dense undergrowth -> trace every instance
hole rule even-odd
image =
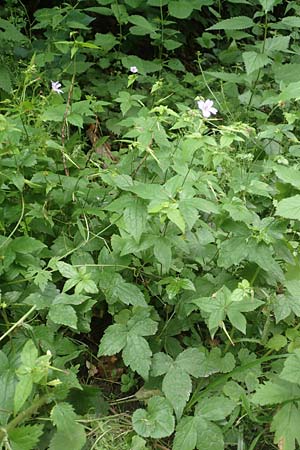
[[[41,1],[30,5],[17,0],[5,0],[0,10],[0,180],[0,268],[1,272],[0,441],[4,450],[158,449],[187,450],[293,450],[300,445],[300,296],[299,222],[300,218],[299,126],[300,70],[300,6],[298,1],[258,0],[93,0],[63,3],[45,9]],[[117,386],[108,396],[107,383]]]

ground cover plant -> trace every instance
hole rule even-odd
[[[299,67],[300,7],[298,1],[264,0],[118,0],[91,0],[49,4],[6,0],[0,8],[0,231],[1,308],[0,330],[0,443],[4,450],[66,449],[173,450],[293,450],[300,447],[300,390],[300,292],[299,225],[300,216]]]

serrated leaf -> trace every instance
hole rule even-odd
[[[178,227],[182,232],[183,234],[185,231],[185,223],[183,217],[181,213],[178,209],[173,208],[169,208],[166,210],[166,214],[170,221],[177,225]]]
[[[145,230],[148,216],[147,209],[145,203],[141,199],[137,197],[133,197],[129,205],[124,209],[123,218],[127,232],[132,236],[138,243],[142,234]]]
[[[202,372],[202,367],[205,356],[196,348],[190,348],[185,350],[178,355],[176,359],[176,365],[182,368],[186,372],[191,375],[195,377],[199,377]]]
[[[56,404],[51,411],[51,419],[56,427],[61,430],[68,428],[68,426],[72,425],[76,419],[76,414],[71,404],[65,402],[61,402],[57,404]]]
[[[172,16],[180,19],[184,19],[189,17],[193,11],[193,6],[190,1],[182,0],[171,0],[168,2],[168,6],[169,14]]]
[[[279,179],[290,184],[298,189],[300,189],[300,175],[299,170],[293,167],[287,167],[278,165],[275,169],[275,172]]]
[[[25,344],[22,350],[21,354],[21,358],[22,364],[30,368],[34,367],[36,360],[38,356],[38,352],[36,347],[33,341],[30,338]]]
[[[34,238],[27,236],[21,236],[23,237],[18,237],[13,240],[10,244],[10,248],[15,252],[19,253],[26,254],[38,251],[46,247],[45,244],[38,240]]]
[[[236,402],[222,395],[218,395],[218,396],[202,398],[197,404],[195,414],[208,420],[213,421],[217,421],[225,419],[233,410],[236,406]]]
[[[173,363],[173,361],[171,357],[164,353],[160,352],[153,355],[151,370],[151,375],[155,377],[158,376],[162,375],[168,372],[169,369]]]
[[[284,362],[284,367],[281,373],[280,374],[280,378],[291,382],[294,383],[300,384],[300,349],[295,349],[292,355],[291,353]]]
[[[77,416],[73,408],[70,404],[65,402],[61,402],[54,406],[51,412],[51,418],[58,430],[53,437],[50,443],[49,450],[60,450],[63,448],[72,448],[72,450],[81,450],[86,442],[86,437],[83,425],[77,422],[76,423]]]
[[[25,374],[20,377],[19,381],[16,386],[14,400],[14,414],[17,414],[20,410],[30,395],[33,387],[32,376],[31,374]]]
[[[145,379],[147,379],[149,372],[151,363],[151,359],[152,353],[148,343],[143,337],[137,335],[131,334],[127,337],[127,342],[125,347],[122,353],[123,359],[125,364],[135,371]]]
[[[299,28],[300,26],[300,17],[296,16],[287,16],[282,19],[281,23],[287,26],[288,27],[294,27]]]
[[[102,337],[98,352],[98,356],[102,356],[105,355],[110,356],[120,352],[125,346],[127,341],[127,331],[125,326],[121,324],[114,324],[107,327],[105,331],[104,336]]]
[[[77,329],[77,316],[75,311],[73,307],[69,305],[57,304],[53,304],[55,305],[52,305],[49,311],[48,316],[54,323],[71,327],[72,328]]]
[[[300,195],[294,195],[296,196],[289,197],[282,200],[278,203],[276,210],[276,215],[278,215],[285,218],[290,219],[300,220]]]
[[[71,265],[61,261],[58,261],[56,264],[59,271],[63,277],[72,279],[73,278],[77,278],[78,276],[78,272],[76,268],[75,268]]]
[[[259,2],[263,8],[264,12],[265,13],[266,13],[272,10],[274,6],[278,3],[278,0],[259,0]]]
[[[172,409],[165,398],[156,396],[149,399],[147,410],[143,409],[139,409],[134,412],[132,417],[133,427],[138,434],[144,437],[151,437],[155,439],[158,439],[169,436],[173,433],[175,425],[174,417],[172,413]]]
[[[172,259],[172,254],[171,245],[169,241],[166,238],[162,237],[158,237],[154,245],[154,254],[156,258],[162,266],[162,273],[167,273],[169,270],[171,265]]]
[[[9,431],[8,435],[10,446],[12,450],[34,450],[39,447],[37,446],[39,439],[43,432],[43,425],[34,425],[20,426]]]
[[[246,71],[248,75],[257,70],[271,63],[273,61],[266,55],[267,54],[250,51],[248,52],[243,52],[242,56],[245,65]]]
[[[240,30],[244,29],[249,28],[255,25],[255,24],[251,18],[246,16],[238,16],[234,17],[231,17],[233,18],[223,20],[212,26],[207,29],[209,30]]]
[[[271,431],[275,433],[274,443],[279,444],[283,450],[294,450],[296,440],[300,445],[300,428],[299,430],[300,413],[299,409],[294,403],[290,402],[283,406],[279,410],[274,417],[271,426]]]
[[[173,446],[173,450],[194,450],[196,446],[197,440],[197,420],[193,417],[183,417],[180,421],[176,428],[176,431]]]
[[[252,397],[251,401],[262,406],[266,405],[270,405],[279,403],[283,403],[289,401],[300,398],[300,387],[293,383],[291,383],[285,380],[276,379],[276,381],[268,381],[258,387],[255,393]]]
[[[164,378],[162,385],[162,389],[166,397],[169,401],[173,408],[177,418],[178,420],[182,415],[183,410],[189,398],[192,389],[192,385],[191,380],[187,372],[186,372],[180,367],[175,367],[170,368]]]
[[[201,417],[197,417],[197,449],[214,450],[224,450],[224,444],[223,435],[219,427],[213,423]]]

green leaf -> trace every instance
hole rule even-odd
[[[12,89],[12,85],[10,73],[8,69],[5,65],[2,65],[0,68],[0,89],[4,90],[5,92],[10,93]]]
[[[299,28],[300,26],[300,17],[296,16],[287,16],[282,19],[281,23],[287,26],[288,27],[294,27]]]
[[[155,377],[158,376],[162,375],[168,372],[169,368],[172,366],[173,362],[172,358],[168,355],[164,353],[160,352],[154,355],[152,361],[151,371],[151,375]]]
[[[110,356],[120,352],[125,346],[127,341],[127,331],[125,326],[121,324],[114,324],[107,327],[105,331],[104,336],[102,337],[98,352],[98,356],[102,356],[105,355]]]
[[[58,261],[56,264],[59,271],[63,277],[68,278],[77,278],[78,276],[78,272],[76,268],[75,268],[71,265],[64,262]]]
[[[183,234],[185,231],[185,223],[182,215],[178,209],[171,207],[170,207],[166,209],[166,214],[170,221],[177,225],[178,227],[182,232]]]
[[[247,75],[248,75],[257,70],[271,63],[273,61],[266,55],[267,54],[250,51],[248,52],[243,52],[242,56],[245,66]]]
[[[278,0],[259,0],[259,2],[261,5],[265,14],[272,10],[274,6],[278,3]]]
[[[263,384],[259,385],[255,393],[252,397],[251,401],[262,406],[275,404],[279,403],[283,403],[289,401],[300,398],[300,387],[293,383],[279,379],[272,381],[268,381]]]
[[[43,425],[38,425],[34,425],[20,426],[9,431],[8,436],[10,444],[12,450],[34,450],[38,448],[38,443],[39,439],[43,432]]]
[[[108,52],[119,43],[116,37],[111,33],[102,34],[100,33],[96,33],[94,43],[98,46],[99,46],[106,52]]]
[[[135,238],[136,242],[139,242],[141,236],[143,232],[145,232],[148,215],[146,206],[144,201],[137,197],[133,197],[130,202],[125,209],[123,214],[123,218],[127,232]]]
[[[268,341],[266,345],[267,348],[278,351],[287,345],[287,339],[285,336],[278,334],[276,335],[275,335],[270,339]]]
[[[193,417],[183,417],[180,421],[177,427],[173,445],[173,450],[194,450],[196,446],[197,442],[197,420]]]
[[[51,419],[58,430],[52,439],[48,450],[60,450],[63,448],[71,448],[75,450],[81,450],[86,442],[86,437],[83,425],[77,422],[76,423],[77,416],[72,407],[69,403],[61,402],[54,406],[51,412]]]
[[[229,19],[225,19],[207,29],[210,30],[239,30],[249,28],[255,25],[255,24],[251,18],[246,16],[237,16]]]
[[[300,428],[299,430],[300,414],[299,408],[294,403],[290,402],[283,406],[279,410],[274,417],[271,426],[271,431],[275,432],[274,443],[279,444],[280,443],[281,447],[285,450],[295,450],[295,440],[300,444]]]
[[[282,200],[278,203],[276,210],[276,215],[278,215],[285,218],[290,219],[300,220],[300,195],[296,195]]]
[[[133,334],[129,334],[127,338],[127,343],[122,353],[123,359],[125,364],[135,371],[145,379],[147,380],[150,368],[152,352],[151,351],[148,343],[143,337]]]
[[[138,409],[133,413],[132,420],[134,430],[140,435],[144,437],[151,437],[155,439],[158,439],[169,436],[173,433],[175,425],[174,417],[172,413],[172,409],[166,399],[156,396],[149,399],[147,410],[142,409]]]
[[[234,409],[237,403],[233,401],[222,395],[218,395],[216,396],[207,398],[203,397],[197,404],[195,414],[200,416],[208,420],[215,421],[219,421],[225,419]]]
[[[38,352],[36,347],[33,341],[32,340],[28,340],[25,344],[22,350],[21,355],[21,360],[23,365],[29,367],[27,368],[31,368],[35,366],[36,360],[38,356]]]
[[[171,266],[172,260],[172,253],[171,246],[169,240],[163,237],[157,237],[157,238],[154,245],[154,254],[156,258],[162,266],[162,273],[167,273],[169,270]]]
[[[18,237],[13,240],[10,244],[10,248],[15,252],[19,253],[26,254],[34,252],[37,252],[46,247],[42,242],[34,238],[27,236],[21,236],[23,237]]]
[[[202,450],[224,450],[224,443],[223,436],[221,430],[218,426],[211,422],[203,418],[197,416],[197,449]]]
[[[130,28],[130,32],[134,35],[139,35],[143,36],[145,35],[154,33],[157,29],[157,26],[150,22],[145,18],[143,16],[137,15],[133,15],[129,16],[129,22],[136,25]]]
[[[176,432],[173,445],[173,450],[194,450],[196,446],[197,440],[197,420],[193,417],[183,417],[180,421],[176,428]]]
[[[290,184],[298,189],[300,189],[300,175],[299,170],[293,167],[287,167],[278,165],[275,169],[275,172],[278,177],[279,178],[286,183]]]
[[[180,367],[175,367],[170,368],[165,376],[163,380],[162,386],[162,390],[172,406],[176,415],[179,420],[182,415],[183,410],[189,398],[192,389],[192,385],[191,380],[188,374]]]
[[[77,316],[75,311],[73,307],[69,305],[57,304],[53,304],[50,309],[48,316],[54,323],[68,326],[72,328],[77,329]]]
[[[184,19],[189,17],[193,11],[193,6],[190,1],[182,0],[171,0],[168,2],[168,6],[169,14],[172,16],[180,19]]]
[[[285,86],[278,98],[278,101],[287,101],[293,99],[299,99],[300,97],[300,82],[298,81],[296,82],[291,82],[286,88]]]
[[[203,353],[202,353],[196,348],[188,348],[179,354],[176,359],[176,364],[189,374],[195,377],[199,377],[200,376],[202,372],[203,358]]]
[[[31,374],[25,374],[21,376],[20,375],[20,379],[16,386],[15,394],[14,399],[14,414],[17,414],[20,410],[30,395],[33,387],[32,376]]]
[[[280,378],[291,382],[294,383],[300,384],[300,349],[295,349],[293,353],[289,355],[285,361],[284,362],[284,367],[281,373],[280,374]]]
[[[228,212],[232,219],[236,221],[241,221],[247,224],[251,224],[255,221],[256,217],[256,214],[255,214],[247,208],[243,201],[235,197],[234,197],[229,201],[231,202],[226,203],[223,205],[223,209]]]

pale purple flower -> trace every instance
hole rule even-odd
[[[201,110],[203,117],[208,118],[213,114],[214,115],[218,112],[216,108],[213,107],[213,101],[212,101],[208,99],[205,101],[201,100],[197,101],[197,103],[199,110]]]
[[[51,87],[52,91],[59,94],[63,93],[63,91],[64,90],[60,89],[62,85],[61,84],[59,81],[53,82],[55,81],[51,81]]]
[[[131,66],[130,68],[130,72],[136,74],[134,73],[138,73],[138,68],[135,66]]]

